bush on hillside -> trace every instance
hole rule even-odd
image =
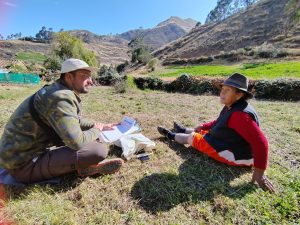
[[[155,76],[150,76],[152,77],[138,77],[134,78],[134,81],[136,85],[138,88],[143,90],[146,89],[159,90],[163,90],[164,88],[164,82],[159,78]]]
[[[253,49],[253,55],[259,58],[280,58],[288,56],[288,52],[287,51],[283,49],[279,49],[275,47],[271,44],[266,44],[266,43]]]
[[[102,85],[113,85],[117,82],[128,79],[126,78],[128,77],[119,74],[114,67],[111,66],[109,67],[105,65],[103,65],[100,69],[98,73],[98,76],[95,78],[96,82]]]
[[[254,88],[255,90],[255,97],[258,98],[266,99],[283,100],[292,100],[296,101],[300,100],[300,80],[280,79],[281,80],[269,81],[259,81],[255,82]]]
[[[123,80],[118,80],[114,83],[113,87],[114,85],[114,89],[116,93],[126,93],[128,89],[128,83],[126,79],[121,79]]]
[[[175,80],[171,82],[163,82],[160,78],[156,77],[144,77],[134,78],[134,82],[136,83],[137,87],[143,90],[147,88],[155,90],[162,90],[170,92],[175,92],[195,94],[200,94],[198,95],[209,93],[207,94],[219,95],[222,83],[225,81],[221,78],[207,79],[209,78],[196,78],[191,76],[187,74],[183,74]],[[257,99],[289,100],[296,101],[300,101],[300,80],[281,79],[279,80],[266,80],[268,81],[250,80],[249,83],[249,91],[252,92]]]
[[[60,70],[62,62],[61,58],[57,57],[59,56],[54,55],[50,55],[50,56],[46,58],[43,64],[45,68],[51,71],[52,72],[54,72]]]
[[[183,59],[177,58],[179,59],[168,59],[164,60],[162,64],[163,66],[170,65],[184,65],[188,64],[189,60],[187,59]]]
[[[191,59],[190,62],[192,64],[199,64],[211,62],[215,59],[211,56],[207,56],[209,57],[202,56],[204,57],[195,58]]]
[[[229,52],[227,52],[221,51],[219,54],[214,56],[215,59],[222,59],[226,60],[230,62],[237,61],[239,60],[239,53],[237,51],[233,50]]]
[[[193,77],[187,74],[183,74],[180,76],[175,80],[165,86],[166,90],[167,91],[172,92],[176,92],[189,93],[189,90],[195,85],[196,81]]]
[[[124,72],[126,67],[130,64],[128,63],[130,62],[126,61],[123,63],[119,64],[116,68],[117,72],[120,73]]]
[[[157,65],[159,62],[160,61],[156,58],[152,58],[147,64],[147,66],[150,71],[154,71],[155,70]]]
[[[63,61],[68,58],[77,58],[82,60],[86,62],[88,65],[96,67],[98,66],[98,62],[96,56],[94,52],[89,50],[86,48],[81,40],[73,36],[70,33],[66,32],[59,32],[54,34],[52,44],[51,51],[52,55],[54,55],[58,57]]]
[[[171,92],[178,92],[194,94],[202,94],[207,93],[214,94],[218,94],[221,86],[222,81],[219,79],[198,79],[187,74],[183,74],[174,81],[170,83],[167,83],[163,86],[165,86],[165,90]]]

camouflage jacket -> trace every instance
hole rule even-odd
[[[94,123],[81,118],[81,101],[78,95],[74,92],[66,87],[60,80],[51,85],[40,89],[35,96],[34,101],[34,107],[38,113],[43,122],[54,129],[54,130],[62,140],[64,144],[74,150],[78,150],[87,144],[97,139],[100,134],[100,130],[93,127]],[[0,141],[0,167],[8,169],[14,169],[20,167],[46,151],[49,151],[49,147],[53,146],[53,142],[45,130],[34,121],[29,111],[29,98],[25,99],[12,115],[6,125]]]

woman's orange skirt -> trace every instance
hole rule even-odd
[[[193,138],[192,145],[194,148],[201,152],[218,161],[229,165],[238,166],[252,166],[253,164],[253,160],[233,160],[232,157],[233,153],[231,156],[229,149],[228,151],[227,149],[225,154],[221,154],[215,150],[212,146],[208,144],[204,137],[204,136],[209,132],[205,130],[201,130],[199,133],[195,133]],[[227,155],[230,155],[230,157],[226,158]]]

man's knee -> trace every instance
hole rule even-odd
[[[106,148],[105,144],[96,141],[89,144],[82,149],[77,152],[77,156],[78,168],[84,168],[98,163],[106,158],[108,153],[108,149]]]
[[[106,158],[108,154],[108,150],[105,144],[95,141],[88,145],[86,151],[84,151],[88,158],[92,158],[98,161],[100,161]]]
[[[99,161],[101,161],[106,158],[108,154],[108,150],[106,146],[102,143],[98,143],[98,142],[96,143],[92,146],[90,150],[91,152],[92,157],[98,158],[96,159]]]

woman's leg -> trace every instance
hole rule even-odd
[[[191,145],[193,140],[194,133],[178,133],[176,134],[175,135],[174,140],[179,143],[182,144],[187,144]]]

